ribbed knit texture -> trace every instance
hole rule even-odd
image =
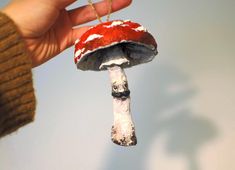
[[[35,98],[32,80],[31,61],[26,52],[24,42],[21,38],[21,36],[12,20],[5,15],[0,12],[0,138],[16,130],[22,126],[32,121],[33,121],[35,112]]]

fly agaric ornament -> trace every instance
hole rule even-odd
[[[157,43],[151,34],[141,25],[128,20],[115,20],[98,24],[87,31],[75,42],[75,57],[74,59],[78,69],[83,70],[92,70],[97,71],[104,70],[108,70],[111,81],[112,89],[113,103],[114,121],[111,134],[112,141],[117,144],[123,146],[129,146],[136,145],[137,141],[135,133],[135,129],[130,110],[130,92],[128,85],[127,78],[123,69],[137,65],[142,63],[146,63],[151,61],[157,53]]]

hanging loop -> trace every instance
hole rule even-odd
[[[95,13],[97,19],[101,24],[102,22],[101,17],[99,15],[92,1],[93,0],[88,0],[88,2],[91,7]],[[111,20],[110,19],[110,18],[112,11],[112,1],[114,0],[108,0],[109,4],[107,5],[109,6],[108,10],[108,14],[106,20],[107,21]]]
[[[107,17],[106,21],[107,20],[108,22],[110,19],[110,18],[112,11],[112,0],[109,0],[109,9]]]

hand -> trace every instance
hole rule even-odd
[[[10,4],[5,7],[2,11],[8,15],[16,24],[24,39],[32,61],[33,67],[35,67],[47,61],[61,52],[72,45],[76,39],[80,37],[89,27],[87,26],[78,27],[74,28],[74,27],[88,22],[96,19],[95,13],[89,5],[82,6],[72,10],[67,11],[65,8],[77,0],[13,0]],[[108,12],[108,1],[103,0],[103,1],[96,3],[95,7],[100,16],[106,15]],[[112,7],[112,11],[116,11],[123,8],[127,6],[131,3],[131,0],[113,0]]]

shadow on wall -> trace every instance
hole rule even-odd
[[[132,88],[134,93],[132,96],[134,105],[132,110],[137,131],[138,142],[137,146],[128,148],[112,145],[112,147],[104,161],[105,162],[101,170],[146,170],[145,164],[146,158],[154,140],[161,134],[166,135],[167,141],[165,151],[170,154],[177,154],[184,155],[186,160],[188,161],[188,170],[199,170],[199,164],[197,161],[197,152],[199,151],[203,144],[215,137],[217,133],[215,125],[210,120],[196,115],[188,108],[187,103],[197,92],[186,75],[179,70],[166,66],[157,66],[154,64],[145,69],[140,79],[144,80],[147,74],[148,82],[136,81],[136,87],[145,87],[145,92],[144,93]]]

